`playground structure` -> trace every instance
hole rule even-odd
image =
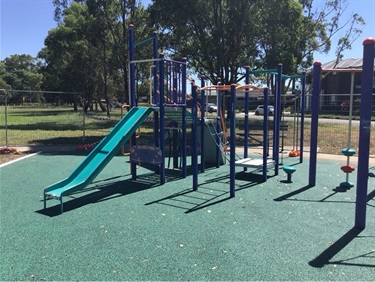
[[[355,227],[362,229],[364,229],[366,224],[366,211],[367,203],[368,181],[369,159],[370,138],[371,128],[372,102],[373,88],[374,70],[375,48],[375,38],[368,38],[363,41],[363,56],[362,79],[361,89],[360,118],[359,147],[358,159],[356,200],[355,215]]]
[[[354,226],[359,229],[364,229],[366,225],[366,214],[368,186],[368,178],[369,165],[371,124],[373,85],[374,70],[375,52],[375,38],[368,38],[363,41],[363,57],[362,76],[361,89],[360,120],[359,143],[357,177],[355,211],[355,219]],[[318,122],[320,84],[321,62],[315,62],[313,68],[313,82],[311,120],[310,162],[309,165],[309,181],[308,186],[312,187],[316,185],[316,174]],[[341,151],[347,158],[347,163],[342,170],[346,173],[347,177],[344,183],[339,185],[349,189],[353,184],[348,181],[348,175],[353,169],[349,164],[349,158],[355,153],[355,149],[345,148]],[[349,118],[348,143],[350,145],[350,120]],[[350,168],[346,169],[347,165]]]
[[[157,37],[155,32],[153,36],[153,58],[145,60],[134,60],[134,31],[133,26],[129,26],[129,54],[130,110],[74,171],[69,177],[44,189],[44,205],[46,209],[46,199],[53,198],[60,200],[61,214],[63,210],[63,197],[84,188],[89,185],[127,141],[131,139],[131,171],[133,180],[137,179],[137,172],[136,165],[142,163],[149,163],[155,165],[160,177],[160,184],[165,184],[165,132],[167,128],[165,124],[166,116],[173,121],[168,126],[173,132],[173,146],[174,168],[180,169],[180,176],[184,178],[187,174],[186,130],[188,124],[191,124],[192,143],[191,148],[191,158],[193,181],[193,191],[198,188],[198,161],[197,120],[197,95],[193,94],[191,101],[191,112],[187,111],[186,90],[186,58],[179,61],[166,59],[163,54],[157,54]],[[153,88],[151,100],[152,107],[146,108],[137,107],[135,92],[135,65],[139,63],[149,63],[153,63]],[[154,116],[154,138],[153,143],[137,145],[135,131],[148,117],[152,112]],[[192,94],[197,92],[197,86],[192,84]],[[204,134],[201,134],[201,144],[204,144]],[[201,145],[201,154],[205,155],[203,146]],[[204,112],[204,102],[200,110]],[[180,158],[181,165],[177,165]],[[176,143],[180,144],[178,149]]]
[[[160,176],[160,184],[165,184],[165,130],[169,127],[173,132],[174,144],[181,143],[180,147],[173,146],[174,167],[179,169],[181,178],[187,177],[187,155],[186,128],[191,124],[191,160],[193,191],[198,190],[198,170],[205,171],[205,143],[207,139],[205,135],[209,121],[205,117],[206,104],[205,91],[212,89],[218,90],[218,102],[222,91],[230,91],[230,108],[232,113],[230,123],[229,175],[230,179],[230,197],[235,197],[235,189],[236,167],[243,167],[243,169],[254,168],[262,171],[263,182],[267,180],[267,173],[269,168],[274,168],[274,174],[278,176],[279,168],[280,128],[282,73],[282,64],[278,66],[277,70],[272,70],[276,75],[277,82],[274,102],[275,108],[273,127],[273,141],[272,156],[268,157],[268,143],[269,118],[266,110],[263,119],[263,155],[261,159],[254,159],[248,158],[248,143],[245,137],[243,158],[236,159],[236,93],[241,92],[245,93],[245,136],[249,135],[248,106],[249,92],[257,87],[249,84],[250,68],[246,67],[246,81],[244,85],[217,85],[205,86],[205,78],[201,76],[201,87],[191,83],[191,112],[187,110],[186,59],[179,61],[166,59],[163,54],[156,54],[157,48],[157,38],[155,32],[153,39],[154,49],[153,60],[134,60],[134,32],[131,26],[129,32],[130,78],[130,110],[99,144],[73,172],[69,177],[44,189],[44,209],[48,198],[54,198],[60,200],[61,213],[63,210],[63,197],[80,190],[89,185],[120,149],[130,138],[133,146],[131,150],[131,171],[133,180],[137,179],[137,172],[136,165],[143,162],[154,164]],[[360,132],[360,149],[358,163],[356,210],[355,226],[359,228],[365,228],[369,145],[371,114],[372,84],[375,40],[370,38],[364,41],[364,62],[363,69]],[[317,138],[320,81],[320,63],[315,61],[313,69],[313,88],[311,106],[311,133],[308,187],[313,187],[316,183]],[[135,84],[134,73],[135,63],[153,62],[153,88],[151,99],[152,107],[144,108],[138,108],[135,97]],[[215,132],[211,136],[216,149],[216,166],[221,165],[226,152],[224,139],[220,135],[224,135],[225,128],[222,124],[222,113],[218,109],[217,116],[214,120]],[[137,144],[134,131],[153,113],[154,127],[154,144]],[[300,162],[303,162],[303,134],[305,95],[305,87],[302,83],[301,114]],[[295,171],[295,167],[282,167],[289,177],[286,182],[291,183],[291,176]],[[269,88],[264,88],[264,108],[268,107]],[[164,125],[166,116],[173,121],[168,126]],[[199,148],[201,157],[198,164],[198,154]],[[198,91],[201,95],[199,105],[198,101]],[[200,138],[197,137],[200,124]],[[221,108],[220,101],[217,109]],[[302,81],[306,80],[302,75]]]
[[[238,86],[234,85],[231,86],[231,109],[234,114],[236,108],[236,92],[240,89],[244,89],[245,93],[245,120],[244,133],[245,139],[244,144],[243,159],[236,160],[235,155],[236,148],[235,144],[236,128],[236,116],[232,113],[230,124],[231,133],[230,146],[231,157],[230,164],[230,194],[233,198],[235,194],[235,184],[236,166],[243,167],[245,172],[249,168],[257,169],[262,171],[262,178],[264,182],[267,181],[268,176],[267,174],[268,168],[274,168],[274,176],[278,175],[280,163],[279,157],[280,141],[280,126],[282,111],[281,105],[282,89],[282,79],[287,78],[291,79],[300,78],[302,87],[301,96],[301,107],[300,147],[301,151],[299,161],[303,162],[304,117],[305,93],[305,72],[300,76],[287,76],[282,74],[282,66],[280,63],[277,69],[269,70],[264,70],[250,71],[250,67],[246,67],[245,81],[245,85]],[[262,146],[263,150],[261,159],[252,158],[248,158],[248,147],[247,136],[249,136],[249,128],[252,128],[249,124],[248,108],[249,102],[249,89],[254,86],[249,84],[250,80],[250,74],[264,74],[266,73],[276,76],[276,91],[274,97],[273,132],[272,139],[272,153],[270,159],[268,156],[268,136],[269,124],[268,111],[264,111],[263,120],[263,142]],[[269,89],[264,87],[263,91],[264,95],[263,104],[264,109],[268,109],[268,97]],[[294,171],[296,168],[289,168]]]
[[[339,168],[345,173],[345,181],[341,182],[339,186],[342,190],[353,188],[354,184],[348,180],[351,173],[355,170],[354,166],[350,164],[350,158],[356,154],[356,150],[352,146],[352,132],[353,110],[354,95],[355,81],[355,74],[361,71],[361,69],[355,68],[345,68],[345,72],[350,72],[350,89],[348,105],[348,127],[346,147],[342,148],[341,152],[346,158],[346,163]],[[335,68],[331,69],[328,68],[321,71],[327,74],[328,73],[335,73],[343,70]]]
[[[277,74],[277,93],[275,97],[275,113],[273,135],[273,151],[271,160],[267,158],[268,150],[268,116],[264,114],[263,137],[263,159],[248,159],[248,149],[247,138],[244,144],[244,159],[236,160],[235,151],[235,114],[232,114],[231,124],[230,159],[226,157],[226,132],[221,103],[221,96],[224,91],[231,91],[231,111],[235,113],[236,92],[245,93],[245,112],[248,113],[248,92],[257,87],[248,84],[237,86],[219,85],[205,86],[203,76],[200,89],[195,83],[191,83],[191,93],[190,98],[191,112],[187,110],[186,59],[179,61],[167,59],[162,53],[158,54],[157,35],[155,31],[152,38],[153,44],[153,59],[135,60],[134,55],[134,31],[133,26],[129,26],[129,71],[130,93],[130,110],[68,178],[44,189],[44,205],[46,209],[46,199],[53,198],[60,200],[61,213],[63,210],[63,197],[88,186],[126,142],[130,139],[132,146],[130,155],[132,180],[137,180],[137,164],[148,163],[155,166],[154,171],[160,175],[160,184],[164,184],[166,180],[165,163],[165,139],[166,129],[173,131],[173,166],[180,171],[180,177],[185,178],[187,174],[187,135],[186,130],[188,125],[191,125],[191,164],[193,191],[198,190],[198,169],[205,170],[206,142],[211,142],[210,148],[215,148],[216,162],[217,167],[224,163],[226,158],[230,163],[230,197],[235,197],[235,166],[249,168],[262,169],[264,181],[267,181],[267,170],[270,166],[275,168],[275,176],[279,172],[279,139],[281,91],[282,66],[267,72]],[[152,63],[152,91],[150,91],[150,102],[152,107],[146,108],[138,108],[136,94],[135,65],[143,63]],[[154,141],[147,144],[137,144],[135,132],[140,125],[148,118],[152,113],[154,124],[153,131]],[[217,118],[212,121],[205,118],[206,105],[205,90],[217,89],[218,97],[218,105]],[[266,108],[268,104],[268,91],[267,87],[264,91],[264,101]],[[247,116],[245,122],[245,134],[247,137],[249,125]],[[249,81],[250,70],[247,66],[246,80]],[[210,133],[211,138],[205,138],[207,129]],[[198,145],[200,149],[200,163],[198,163]],[[198,90],[201,94],[201,100],[198,104]],[[200,127],[200,137],[198,141],[198,122]],[[168,117],[172,122],[165,126]],[[214,128],[213,134],[209,126]],[[179,148],[175,145],[179,143]]]

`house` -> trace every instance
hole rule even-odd
[[[321,69],[322,77],[321,81],[320,112],[323,113],[341,114],[349,111],[350,97],[353,93],[353,113],[355,114],[359,109],[359,105],[361,89],[362,67],[363,62],[362,58],[359,59],[352,58],[348,59],[337,61],[332,61],[321,65]],[[375,75],[373,85],[375,90]]]

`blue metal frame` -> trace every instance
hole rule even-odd
[[[277,90],[274,96],[274,105],[275,103],[274,111],[274,120],[273,141],[273,155],[272,157],[275,162],[275,175],[278,175],[279,169],[279,158],[280,136],[280,128],[281,106],[282,84],[282,64],[279,64],[277,68]]]
[[[129,80],[130,88],[130,107],[132,108],[136,106],[136,102],[134,92],[135,94],[135,67],[134,63],[130,63],[129,67],[130,81]],[[133,61],[134,59],[134,29],[133,25],[129,25],[128,33],[129,39],[129,44],[128,48],[129,56],[129,61]],[[131,165],[131,169],[132,179],[135,180],[136,178],[136,164],[132,162],[131,161],[130,167]],[[134,133],[130,139],[132,147],[136,145],[136,136]]]
[[[192,125],[192,133],[191,131],[192,136],[192,140],[196,140],[198,139],[197,132],[197,86],[192,84],[192,92],[191,90],[192,96],[192,114],[193,118]],[[192,164],[193,184],[193,190],[197,192],[198,186],[198,159],[197,142],[192,141]]]
[[[150,103],[159,107],[159,111],[154,111],[154,132],[155,146],[162,148],[162,162],[159,171],[161,184],[165,183],[165,107],[182,107],[181,120],[182,129],[181,132],[181,156],[182,160],[181,171],[181,176],[186,178],[187,174],[186,149],[186,65],[187,59],[185,58],[179,61],[165,59],[163,54],[158,55],[158,45],[157,32],[153,31],[153,36],[137,44],[134,43],[134,29],[132,25],[129,25],[129,57],[130,65],[129,69],[130,81],[130,107],[136,106],[135,91],[135,71],[134,52],[134,46],[146,43],[152,40],[153,44],[153,75],[154,79],[153,86],[153,91]],[[131,163],[132,179],[136,180],[136,164]],[[178,129],[173,132],[174,143],[178,143],[176,139],[178,139]],[[176,167],[176,152],[174,149],[174,167]],[[136,145],[135,134],[132,138],[132,145]],[[195,137],[193,144],[198,142]],[[178,160],[177,165],[178,168]]]
[[[300,138],[300,163],[304,162],[303,161],[304,141],[304,124],[305,116],[306,96],[306,72],[302,72],[301,83],[301,88],[302,86],[301,93],[301,119]]]
[[[311,123],[310,146],[310,152],[309,175],[309,181],[308,185],[311,187],[315,186],[316,182],[316,174],[317,152],[318,125],[319,105],[320,85],[321,63],[316,61],[313,66],[313,88],[312,92],[311,113]]]
[[[182,138],[181,142],[182,150],[181,148],[182,154],[182,176],[184,179],[187,175],[187,162],[186,157],[187,159],[186,152],[187,141],[186,124],[186,108],[187,110],[186,103],[186,95],[187,91],[186,80],[186,65],[187,59],[183,57],[182,62],[182,64],[183,62],[181,74],[182,73],[181,89],[182,93],[182,102],[181,100],[183,110],[182,111],[182,134],[181,138]]]
[[[279,149],[280,141],[279,143],[280,133],[280,123],[279,114],[281,110],[281,106],[282,72],[282,64],[279,64],[277,69],[249,71],[249,74],[268,74],[277,75],[277,85],[276,92],[274,96],[274,114],[273,137],[273,143],[272,158],[275,162],[275,175],[278,175],[279,163]],[[267,117],[267,125],[263,124],[263,141],[263,161],[264,159],[263,167],[266,167],[267,163],[268,151],[269,147],[268,132],[268,109],[268,103],[269,89],[263,91],[268,93],[264,97],[264,117]],[[245,103],[248,104],[248,100],[245,99]],[[265,171],[263,168],[263,173]],[[246,125],[245,128],[246,131]]]
[[[355,215],[355,227],[362,229],[364,229],[366,224],[366,210],[367,202],[368,180],[369,158],[370,137],[371,129],[372,100],[373,90],[374,67],[375,47],[375,38],[366,38],[363,43],[363,61],[361,89],[360,118],[359,147],[357,177],[357,187]]]
[[[216,131],[217,133],[221,131],[222,130],[224,130],[221,125],[221,116],[222,110],[221,112],[222,106],[222,93],[220,89],[218,87],[217,92],[217,112],[216,127]],[[220,167],[221,151],[222,150],[218,145],[216,148],[216,167],[218,168]],[[220,144],[221,146],[221,140],[218,134],[216,134],[216,144]],[[218,78],[218,85],[221,85],[221,78]]]
[[[153,91],[150,103],[153,104],[157,104],[158,100],[157,94],[158,84],[159,86],[158,70],[158,66],[159,68],[157,61],[155,60],[153,63]],[[155,146],[159,147],[159,115],[158,111],[154,111],[154,132]],[[157,33],[155,30],[153,33],[153,59],[158,59],[158,40]]]
[[[201,172],[203,173],[205,170],[205,110],[206,112],[205,90],[201,90],[201,95],[200,112],[201,116],[200,120],[201,140],[200,139],[201,157]],[[205,76],[203,75],[201,75],[201,87],[202,89],[205,85]]]
[[[160,117],[159,115],[160,135],[160,139],[159,141],[162,154],[162,160],[160,170],[160,183],[163,184],[165,183],[165,118],[164,97],[164,54],[160,52],[159,57],[160,61],[159,62],[159,75],[160,79],[159,88],[159,109]]]
[[[263,160],[262,171],[263,181],[266,182],[267,180],[267,168],[268,148],[268,100],[268,89],[269,91],[268,87],[264,88],[264,105],[263,124]],[[274,117],[276,116],[274,113]],[[275,131],[274,134],[275,136]],[[275,173],[276,175],[276,170]]]
[[[236,151],[235,144],[236,122],[235,114],[236,106],[236,85],[232,84],[230,90],[231,88],[230,95],[230,108],[232,113],[230,121],[230,174],[230,197],[235,197],[235,149]]]
[[[244,122],[244,158],[247,158],[248,156],[248,148],[249,128],[249,88],[246,88],[245,91],[245,104],[244,111],[245,109]],[[247,66],[245,68],[245,83],[246,85],[250,84],[250,68],[251,67]],[[247,169],[245,166],[242,170],[247,171]]]

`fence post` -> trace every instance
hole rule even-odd
[[[5,140],[6,146],[7,148],[9,144],[8,141],[8,122],[7,105],[8,93],[5,89],[5,115],[4,119],[5,123]]]

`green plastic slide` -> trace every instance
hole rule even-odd
[[[130,138],[136,130],[144,121],[154,109],[152,108],[143,108],[133,107],[115,126],[108,134],[94,149],[72,173],[69,177],[48,187],[44,191],[44,208],[46,208],[46,200],[49,198],[54,198],[60,200],[61,214],[63,211],[63,204],[62,197],[83,189],[89,185],[110,161],[113,157]]]

